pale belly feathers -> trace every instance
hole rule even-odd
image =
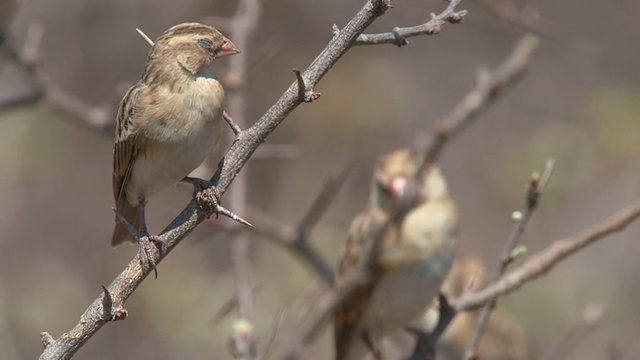
[[[214,96],[223,91],[218,82],[210,78],[199,78],[196,82],[198,91],[192,92],[190,96],[179,94],[172,94],[170,102],[186,102],[188,111],[184,111],[185,106],[175,106],[162,124],[146,130],[145,135],[149,139],[147,151],[142,151],[137,157],[133,166],[131,176],[125,188],[127,199],[133,206],[137,205],[139,196],[146,198],[162,190],[174,185],[187,176],[202,163],[217,144],[222,131],[222,115],[224,96]]]

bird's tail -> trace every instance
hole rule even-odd
[[[132,206],[123,196],[123,199],[119,200],[116,205],[116,211],[128,222],[133,226],[136,231],[139,230],[140,221],[137,208]],[[118,215],[115,216],[115,225],[111,243],[114,247],[126,242],[137,243],[134,237],[130,232],[125,224],[120,221]]]

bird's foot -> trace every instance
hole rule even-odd
[[[157,236],[153,236],[148,233],[145,226],[140,232],[118,212],[114,209],[119,220],[123,224],[124,224],[129,233],[134,237],[138,245],[138,258],[143,271],[147,271],[152,268],[157,279],[157,274],[156,263],[152,255],[154,251],[162,252],[163,247],[168,248],[167,243],[162,240]]]
[[[244,225],[252,227],[254,226],[250,223],[224,207],[221,204],[220,196],[214,184],[205,180],[196,178],[186,177],[183,181],[191,183],[194,187],[194,197],[196,198],[198,205],[198,209],[208,214],[215,214],[217,219],[219,215],[225,216]]]
[[[151,268],[154,272],[156,280],[158,276],[156,264],[153,255],[156,250],[162,253],[163,247],[168,248],[167,243],[162,240],[157,236],[150,235],[145,231],[134,236],[138,244],[138,258],[144,272],[149,271]]]

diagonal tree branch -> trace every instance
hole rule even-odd
[[[296,80],[277,101],[253,126],[241,132],[221,163],[221,170],[217,190],[220,195],[224,194],[229,186],[256,150],[289,114],[305,100],[298,97],[298,85]],[[301,75],[307,88],[310,92],[331,68],[350,48],[364,30],[389,8],[388,0],[369,0],[341,31],[336,34],[306,70]],[[104,314],[102,292],[91,305],[87,308],[74,328],[64,334],[54,341],[43,341],[45,348],[39,359],[68,359],[105,324],[114,318],[113,314]],[[198,209],[195,198],[186,207],[165,229],[159,237],[168,246],[161,252],[155,251],[150,254],[151,260],[157,265],[185,237],[199,224],[212,215],[209,209]],[[106,289],[115,302],[124,303],[147,276],[150,270],[143,271],[137,257],[134,257],[123,272],[116,277]],[[449,16],[454,13],[454,8],[450,5],[440,16]],[[452,4],[457,4],[460,0],[452,0]]]
[[[443,147],[452,139],[469,126],[507,89],[518,81],[526,72],[531,56],[538,46],[538,39],[533,36],[526,36],[517,42],[511,55],[501,63],[495,71],[491,72],[485,69],[478,70],[475,88],[470,92],[456,105],[452,111],[439,121],[436,127],[436,131],[427,141],[423,166],[427,166],[437,160]]]
[[[508,294],[514,292],[526,283],[543,275],[564,259],[591,244],[608,236],[623,230],[632,222],[640,217],[640,198],[601,222],[570,237],[556,241],[544,250],[533,256],[520,266],[508,273],[497,282],[477,292],[468,292],[459,297],[453,304],[457,311],[462,311],[478,309],[489,301]]]

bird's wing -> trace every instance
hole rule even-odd
[[[373,280],[357,286],[351,293],[334,311],[334,331],[337,360],[344,359],[351,344],[355,341],[360,341],[358,331],[367,329],[359,329],[360,321],[369,305],[371,297],[376,285],[375,277],[378,276],[376,264],[380,238],[388,235],[388,219],[385,213],[375,208],[370,208],[354,219],[348,234],[346,249],[338,264],[337,285],[343,284],[349,281],[350,277],[363,266],[371,266]]]
[[[124,200],[124,190],[131,173],[133,163],[136,157],[140,152],[142,145],[140,137],[137,136],[136,121],[143,113],[142,109],[143,107],[141,94],[146,90],[146,85],[139,83],[130,88],[121,102],[118,111],[115,124],[115,141],[113,153],[113,188],[116,205],[122,200]]]

